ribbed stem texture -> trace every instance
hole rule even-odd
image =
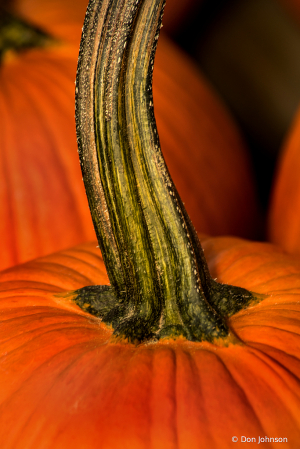
[[[248,303],[252,298],[251,294],[243,290],[217,284],[211,279],[199,240],[170,176],[162,155],[154,115],[152,91],[152,78],[155,52],[162,19],[164,0],[92,0],[89,5],[83,31],[78,68],[76,88],[76,113],[78,144],[83,176],[96,232],[111,283],[111,289],[94,287],[81,291],[76,301],[81,306],[112,324],[117,334],[136,341],[154,338],[183,336],[191,340],[213,339],[227,336],[226,318],[237,299],[239,304]]]

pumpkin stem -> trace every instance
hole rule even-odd
[[[52,38],[40,29],[12,14],[0,4],[0,63],[2,62],[6,54],[7,53],[12,51],[19,52],[30,48],[41,47],[48,45]]]
[[[97,236],[112,287],[87,287],[77,292],[76,303],[113,326],[115,334],[136,341],[183,336],[192,341],[212,340],[228,336],[227,316],[243,307],[253,299],[252,294],[243,289],[219,284],[212,280],[198,237],[170,176],[162,155],[153,111],[152,82],[154,57],[162,19],[165,0],[90,0],[83,30],[76,83],[76,118],[79,153],[84,181]]]

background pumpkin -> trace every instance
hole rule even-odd
[[[74,83],[78,52],[78,45],[86,2],[43,2],[19,0],[13,3],[15,11],[60,39],[59,43],[42,49],[35,49],[5,57],[1,67],[0,114],[2,118],[0,123],[2,174],[1,178],[0,225],[0,234],[4,236],[0,269],[94,238],[94,234],[81,179],[75,136],[74,111]],[[154,95],[156,114],[163,150],[173,178],[197,229],[204,232],[252,236],[256,234],[257,209],[249,159],[236,127],[201,75],[188,58],[165,37],[161,39],[157,55],[154,79]],[[201,199],[205,190],[205,202]],[[198,207],[201,201],[201,212]]]
[[[88,0],[80,0],[75,4],[70,0],[43,0],[41,3],[36,0],[13,0],[16,9],[25,17],[39,24],[49,32],[60,37],[61,39],[74,41],[78,40],[78,33],[77,26],[78,22],[82,26],[83,20],[88,2]],[[164,19],[164,30],[169,34],[175,33],[199,7],[203,0],[185,0],[184,2],[179,0],[174,0],[169,4],[168,2],[165,8]]]
[[[272,196],[269,210],[268,233],[269,240],[279,245],[287,251],[291,253],[300,254],[300,219],[299,215],[300,207],[300,181],[299,177],[300,161],[300,111],[298,111],[293,124],[287,137],[283,145],[280,159],[278,162],[277,172],[274,180]]]
[[[267,210],[276,160],[284,137],[294,117],[300,98],[300,62],[298,57],[300,50],[300,36],[299,32],[300,4],[299,0],[254,0],[247,2],[241,2],[237,0],[213,1],[205,0],[198,11],[193,16],[178,38],[180,43],[197,61],[201,68],[229,107],[247,140],[252,155],[259,197],[264,210]]]
[[[288,438],[288,448],[297,449],[299,444],[299,378],[300,374],[299,353],[299,323],[300,263],[271,244],[255,243],[233,238],[203,238],[202,241],[212,274],[220,281],[242,286],[267,296],[262,302],[235,315],[229,320],[231,328],[242,343],[223,347],[208,343],[193,343],[182,340],[145,344],[137,346],[110,341],[111,330],[72,304],[68,298],[57,294],[89,284],[107,282],[104,266],[95,243],[87,244],[7,270],[0,275],[1,284],[1,382],[0,431],[1,448],[97,448],[117,447],[132,448],[160,447],[189,449],[200,448],[232,448],[232,436]],[[236,448],[243,447],[242,443],[234,443]],[[275,442],[266,447],[278,447]]]

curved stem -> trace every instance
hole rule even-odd
[[[92,0],[89,5],[83,30],[76,85],[76,119],[79,151],[84,181],[97,236],[111,283],[112,289],[82,289],[75,301],[114,326],[116,334],[138,341],[154,338],[183,336],[191,340],[210,340],[227,336],[228,330],[225,317],[237,309],[234,304],[238,303],[240,308],[253,299],[251,294],[242,289],[220,285],[211,279],[199,240],[170,176],[162,155],[154,116],[152,92],[152,78],[155,53],[165,0]]]

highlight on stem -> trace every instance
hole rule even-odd
[[[82,35],[76,83],[76,121],[79,153],[84,182],[96,233],[110,280],[111,286],[88,286],[75,292],[75,302],[86,311],[100,318],[114,329],[114,334],[133,342],[140,342],[169,338],[183,337],[192,341],[225,339],[229,333],[227,318],[255,300],[253,294],[241,288],[220,284],[211,278],[199,239],[170,176],[161,151],[155,120],[152,90],[152,78],[155,53],[162,21],[165,0],[91,0],[88,7]]]

